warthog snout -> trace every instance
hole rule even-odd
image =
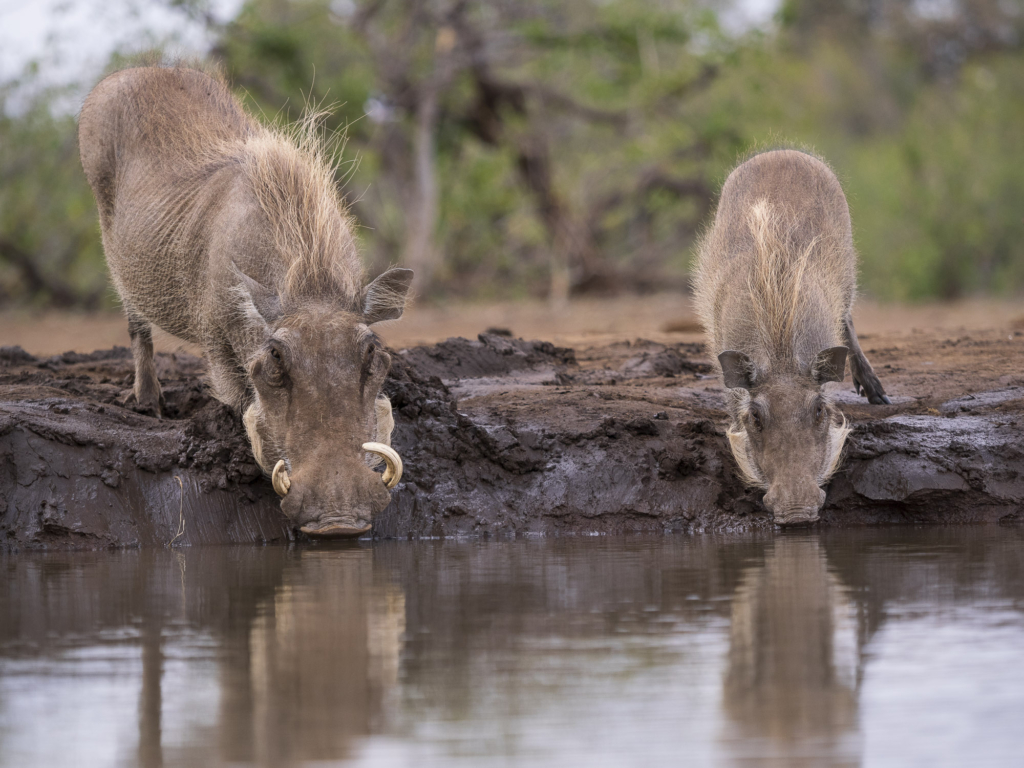
[[[782,526],[809,524],[818,520],[820,511],[826,496],[825,491],[815,486],[804,487],[796,489],[785,488],[780,484],[770,486],[764,497],[764,504],[773,514],[775,523]]]
[[[353,537],[371,531],[373,517],[390,503],[390,494],[381,474],[364,465],[347,463],[336,467],[316,466],[298,467],[292,472],[275,472],[275,491],[287,485],[287,490],[281,501],[282,510],[304,534],[320,537]]]
[[[345,481],[324,499],[317,498],[323,494],[302,493],[301,488],[291,500],[282,500],[282,510],[299,524],[302,532],[312,536],[337,538],[356,536],[369,532],[372,526],[372,516],[386,507],[390,500],[388,492],[396,486],[401,479],[403,468],[401,458],[393,448],[383,443],[369,442],[362,445],[364,451],[378,455],[384,460],[386,468],[382,476],[372,471],[373,479],[368,479],[363,468],[358,469],[359,480],[353,484]],[[292,482],[284,461],[280,460],[272,471],[273,488],[283,499],[291,494]],[[356,489],[354,501],[346,499],[347,491]]]

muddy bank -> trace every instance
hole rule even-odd
[[[134,380],[130,350],[121,347],[85,355],[72,353],[39,360],[16,348],[1,348],[0,353],[0,547],[66,547],[145,546],[169,543],[184,528],[176,543],[215,543],[275,541],[288,535],[275,495],[256,464],[235,416],[210,397],[202,382],[203,361],[190,356],[160,355],[157,364],[168,405],[169,418],[161,419],[120,406]]]
[[[374,527],[378,535],[449,535],[463,533],[559,533],[741,529],[772,524],[758,494],[737,482],[725,435],[724,395],[699,344],[633,341],[573,352],[483,335],[477,343],[461,340],[405,352],[388,390],[401,418],[395,444],[416,470]],[[914,339],[867,347],[893,396],[894,406],[871,406],[839,384],[835,395],[855,428],[843,470],[831,483],[820,526],[875,523],[1012,521],[1019,517],[1024,493],[1024,385],[1020,375],[1021,337]],[[420,376],[426,358],[459,369],[473,354],[490,354],[504,349],[507,361],[499,375],[487,376],[475,368],[467,378],[439,381]],[[926,356],[971,371],[960,376]]]
[[[758,494],[738,484],[724,434],[724,397],[699,344],[630,341],[574,350],[486,333],[475,340],[458,339],[396,353],[387,388],[396,416],[395,442],[407,468],[390,507],[375,520],[374,534],[383,537],[742,529],[771,525]],[[120,406],[134,381],[130,353],[124,348],[38,359],[15,347],[0,349],[0,548],[53,548],[279,542],[291,536],[271,487],[254,462],[239,421],[205,391],[202,361],[187,354],[157,356],[169,414],[163,420]],[[1024,502],[1024,338],[993,333],[947,338],[922,334],[865,339],[865,345],[895,404],[871,407],[837,384],[837,397],[855,427],[843,471],[832,481],[820,526],[874,523],[1016,521]]]

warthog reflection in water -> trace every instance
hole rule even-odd
[[[401,588],[373,566],[373,550],[364,549],[342,553],[303,551],[299,562],[285,568],[281,585],[259,605],[247,636],[240,638],[248,647],[229,654],[221,668],[223,695],[219,727],[223,759],[272,766],[344,759],[351,754],[355,741],[379,728],[384,701],[397,684],[401,643],[405,627],[405,599]]]
[[[389,401],[379,393],[391,361],[369,325],[401,316],[413,273],[393,268],[365,286],[351,220],[336,190],[333,168],[314,119],[291,131],[268,129],[249,116],[220,79],[186,67],[143,67],[118,71],[99,83],[84,102],[79,127],[82,164],[98,204],[105,253],[113,281],[127,313],[136,372],[133,396],[140,406],[160,413],[163,400],[153,358],[151,324],[203,348],[215,396],[243,416],[256,460],[272,478],[286,514],[302,531],[319,536],[357,535],[370,529],[372,516],[390,502],[389,490],[401,476],[401,462],[389,445],[393,423]],[[382,459],[389,463],[384,482],[370,467]]]
[[[859,765],[857,682],[858,645],[856,609],[839,580],[828,570],[825,554],[818,540],[778,538],[769,547],[763,564],[747,569],[733,598],[728,665],[724,683],[724,708],[735,730],[727,734],[729,743],[746,751],[735,756],[742,763],[751,756],[789,766],[808,765]]]
[[[873,404],[890,402],[858,343],[851,315],[856,286],[856,257],[847,202],[837,178],[823,162],[801,151],[781,150],[758,154],[735,169],[725,182],[714,223],[700,245],[694,282],[696,307],[730,396],[730,445],[744,480],[765,490],[764,502],[781,525],[816,521],[825,498],[823,487],[839,465],[849,428],[823,388],[826,382],[843,380],[848,359],[855,385]]]

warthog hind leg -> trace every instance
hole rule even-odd
[[[846,343],[849,349],[849,361],[855,392],[864,395],[871,404],[891,404],[890,400],[886,395],[882,386],[872,367],[861,349],[853,324],[851,315],[848,314],[845,319],[845,329]]]
[[[129,332],[135,367],[135,381],[133,393],[128,398],[129,405],[133,400],[141,410],[150,410],[158,417],[162,416],[165,403],[158,379],[155,365],[151,326],[149,322],[137,315],[129,313]]]

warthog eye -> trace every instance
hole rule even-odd
[[[763,420],[758,406],[752,404],[749,410],[748,414],[750,425],[754,430],[760,432],[763,428]]]
[[[287,367],[284,360],[284,353],[275,345],[271,345],[267,351],[267,357],[263,358],[264,364],[260,368],[262,374],[263,380],[272,386],[277,387],[283,386],[286,382],[287,376]]]
[[[377,346],[375,343],[371,343],[367,346],[362,367],[362,377],[365,379],[371,372],[374,362],[375,354],[377,350]]]
[[[815,407],[815,418],[817,422],[821,422],[824,418],[826,414],[826,408],[824,402],[820,400],[818,400]]]

